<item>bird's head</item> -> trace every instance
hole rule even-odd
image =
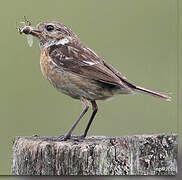
[[[36,36],[34,37],[38,38],[39,42],[41,48],[47,47],[52,45],[68,43],[72,38],[76,38],[76,35],[68,28],[63,24],[58,22],[52,21],[45,21],[47,22],[43,22],[39,23],[36,27],[29,26],[25,26],[19,29],[19,32],[22,33],[29,35]]]

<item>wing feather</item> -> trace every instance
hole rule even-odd
[[[63,70],[71,72],[88,79],[92,79],[98,81],[115,85],[124,87],[129,88],[126,84],[122,82],[120,78],[109,68],[105,66],[104,61],[91,50],[88,48],[84,46],[73,44],[68,44],[64,45],[56,45],[50,46],[48,51],[51,58],[57,66],[59,68],[63,69]]]

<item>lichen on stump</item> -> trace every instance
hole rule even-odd
[[[16,137],[13,145],[12,174],[15,175],[176,175],[177,171],[177,135],[173,134],[166,135],[164,134],[158,135],[146,135],[115,137],[89,137],[84,140],[79,141],[71,140],[59,142],[56,137]]]

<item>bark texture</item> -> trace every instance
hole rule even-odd
[[[89,137],[84,140],[77,141],[75,140],[70,140],[63,142],[59,141],[56,137],[41,137],[37,136],[29,137],[16,137],[14,141],[13,148],[12,166],[11,170],[12,175],[176,175],[177,171],[177,135],[173,134],[159,134],[157,135],[140,135],[134,136],[112,137]]]

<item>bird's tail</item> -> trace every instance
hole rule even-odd
[[[171,97],[161,93],[150,90],[142,87],[137,86],[136,85],[134,89],[139,92],[142,93],[148,94],[159,98],[163,99],[167,101],[171,101]]]
[[[162,93],[147,89],[139,86],[135,86],[134,89],[136,91],[140,93],[142,93],[154,96],[155,97],[157,97],[167,101],[171,101],[171,97],[166,95]]]

